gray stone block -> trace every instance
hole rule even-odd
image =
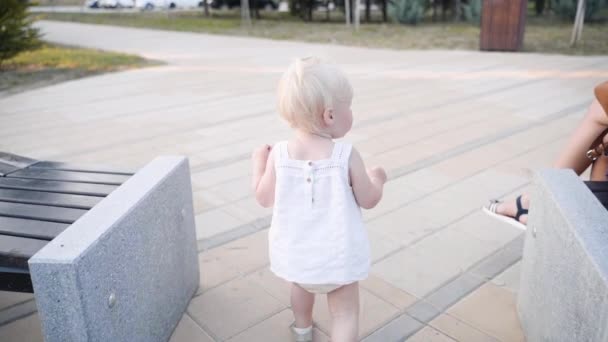
[[[522,263],[522,273],[517,305],[520,318],[527,340],[531,342],[542,341],[560,342],[585,341],[608,341],[608,212],[574,173],[569,170],[547,170],[535,174],[535,190],[531,199],[531,207]],[[531,232],[536,229],[536,236]]]
[[[160,157],[151,162],[73,224],[30,259],[29,265],[44,335],[47,342],[93,341],[132,342],[167,341],[198,286],[199,274],[190,173],[187,159],[182,157]]]

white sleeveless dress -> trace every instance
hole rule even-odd
[[[286,141],[275,144],[273,151],[275,161],[276,181],[274,207],[271,227],[269,233],[269,254],[271,271],[279,277],[291,282],[302,284],[331,284],[344,285],[367,278],[370,267],[370,247],[360,208],[356,202],[349,180],[349,162],[352,145],[336,141],[331,158],[317,161],[294,160],[289,158]]]

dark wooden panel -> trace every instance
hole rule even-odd
[[[586,181],[585,183],[589,188],[592,192],[608,192],[608,182],[602,181]]]
[[[592,192],[594,194],[607,210],[608,210],[608,182],[596,181],[589,181],[584,183],[586,183],[586,184]]]
[[[37,162],[37,160],[17,155],[4,152],[0,152],[0,162],[1,162],[15,166],[19,168],[24,168],[28,166]]]
[[[88,210],[54,207],[37,205],[5,202],[0,202],[0,216],[12,217],[47,221],[63,223],[73,223]]]
[[[87,165],[77,165],[68,163],[47,161],[41,161],[30,166],[29,168],[46,169],[60,170],[67,171],[87,172],[94,173],[103,173],[121,175],[131,176],[135,173],[134,171],[118,170],[106,167],[107,166]]]
[[[100,201],[103,197],[65,194],[27,190],[5,189],[0,189],[0,201],[53,206],[83,209],[90,209]]]
[[[33,293],[33,288],[30,275],[29,273],[11,272],[3,268],[0,272],[0,291],[7,291],[18,292]]]
[[[87,183],[79,183],[55,181],[51,181],[30,179],[12,178],[0,177],[0,188],[9,189],[16,189],[33,190],[49,192],[72,194],[92,196],[106,196],[118,187],[114,185],[93,184]]]
[[[0,267],[16,268],[22,270],[29,270],[27,262],[30,258],[48,243],[49,241],[4,235],[0,235]]]
[[[0,216],[0,235],[8,235],[48,240],[50,241],[69,226],[69,224],[44,221]]]
[[[0,161],[0,177],[15,171],[20,169],[20,168],[10,164],[4,163]]]
[[[17,171],[7,176],[9,178],[23,178],[45,180],[53,180],[69,182],[91,183],[113,185],[120,185],[129,178],[129,176],[108,174],[87,173],[81,172],[64,171],[41,169],[28,169],[30,168]]]

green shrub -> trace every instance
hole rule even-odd
[[[0,65],[6,60],[14,56],[20,52],[33,49],[39,47],[40,43],[39,39],[40,35],[38,30],[32,27],[32,21],[27,12],[29,5],[25,0],[0,0]]]
[[[553,0],[553,8],[556,14],[566,19],[572,20],[576,17],[577,6],[578,0]],[[586,0],[585,17],[586,20],[592,19],[599,11],[604,4],[605,6],[605,0]]]
[[[463,3],[461,7],[462,7],[462,13],[465,20],[472,23],[479,24],[480,22],[482,7],[482,0],[469,0],[468,3]]]
[[[426,0],[393,0],[391,3],[390,10],[391,14],[395,21],[404,24],[417,24],[423,17],[426,10]]]

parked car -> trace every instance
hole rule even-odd
[[[250,8],[254,8],[254,4],[257,3],[257,9],[270,9],[275,10],[278,8],[278,4],[271,0],[249,0],[249,4]],[[241,1],[239,0],[212,0],[211,7],[216,9],[224,7],[232,8],[235,7],[240,7]]]
[[[134,6],[134,0],[88,0],[86,4],[87,4],[88,7],[93,8],[129,8]]]
[[[171,9],[178,8],[185,8],[198,7],[201,1],[202,0],[135,0],[135,7],[140,9],[151,10],[157,8],[167,8]]]

